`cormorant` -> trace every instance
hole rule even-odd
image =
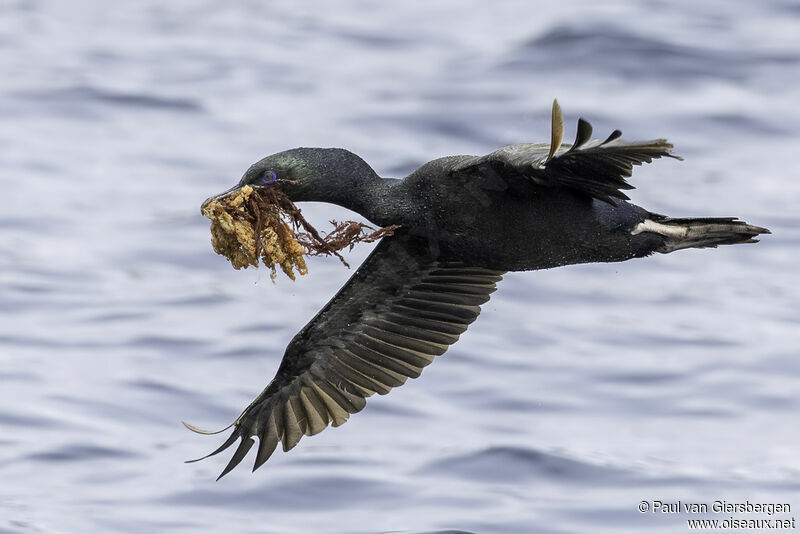
[[[472,323],[506,271],[536,270],[577,263],[619,261],[687,248],[754,242],[756,236],[770,231],[732,218],[669,218],[631,204],[623,191],[634,188],[624,179],[632,174],[632,167],[665,156],[676,158],[668,141],[624,142],[618,129],[602,142],[591,141],[591,124],[579,118],[575,143],[563,147],[561,110],[554,101],[550,144],[515,143],[484,156],[448,156],[428,162],[403,179],[381,178],[361,157],[341,148],[295,148],[266,157],[251,166],[236,187],[211,199],[219,199],[243,186],[278,187],[294,202],[311,201],[329,202],[352,210],[380,226],[401,225],[394,235],[383,238],[350,279],[328,303],[289,343],[274,379],[229,427],[233,433],[210,457],[242,439],[220,478],[240,463],[258,436],[254,471],[269,458],[280,441],[285,452],[294,447],[303,435],[314,435],[329,426],[342,425],[350,415],[361,410],[372,393],[384,394],[421,374],[422,369],[447,350]]]

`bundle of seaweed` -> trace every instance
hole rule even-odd
[[[303,255],[334,255],[345,265],[350,267],[338,251],[346,247],[352,249],[355,244],[361,242],[372,242],[393,234],[397,226],[375,229],[365,224],[352,221],[339,222],[331,221],[334,229],[323,237],[302,215],[299,208],[278,188],[254,188],[250,186],[244,186],[229,195],[209,202],[203,206],[202,214],[211,220],[212,245],[215,251],[229,259],[234,268],[238,269],[262,263],[271,269],[271,278],[275,281],[277,265],[290,279],[295,280],[295,271],[304,276],[308,271]]]

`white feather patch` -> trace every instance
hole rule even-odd
[[[681,239],[687,237],[689,233],[690,227],[686,226],[665,225],[646,218],[644,221],[636,225],[631,231],[631,235],[637,235],[643,232],[651,232],[668,237]]]

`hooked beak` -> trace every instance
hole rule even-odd
[[[217,195],[208,198],[202,203],[201,208],[201,213],[205,213],[204,212],[206,208],[211,202],[219,200],[226,197],[239,190],[242,186],[238,184],[229,189]]]

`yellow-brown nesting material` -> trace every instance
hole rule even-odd
[[[275,281],[277,265],[290,279],[295,280],[295,271],[304,276],[308,271],[303,255],[336,255],[344,264],[348,265],[338,251],[346,247],[352,248],[357,242],[373,242],[385,236],[392,235],[397,226],[392,226],[376,230],[364,224],[350,221],[339,223],[331,221],[335,228],[323,238],[302,216],[300,211],[288,197],[277,188],[255,188],[245,186],[222,198],[213,200],[203,207],[203,215],[211,220],[212,245],[215,251],[229,259],[235,269],[251,266],[258,266],[259,261],[271,269],[271,278]]]

